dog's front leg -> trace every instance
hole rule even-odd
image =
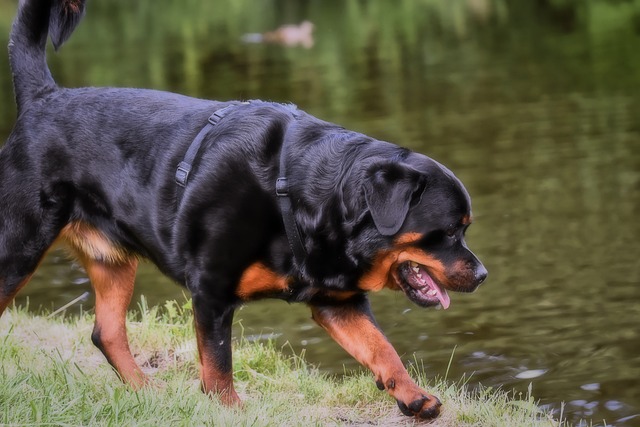
[[[192,296],[199,356],[200,360],[200,371],[203,391],[208,394],[217,395],[223,404],[228,405],[240,404],[241,402],[233,386],[232,353],[231,343],[232,325],[234,310],[233,305],[221,304],[219,300],[201,292],[193,292]]]
[[[328,332],[330,336],[358,361],[372,371],[376,378],[376,383],[379,389],[387,390],[389,394],[395,398],[401,411],[406,415],[427,419],[437,417],[440,411],[441,404],[437,397],[429,394],[417,386],[410,377],[397,353],[377,326],[370,310],[369,303],[365,297],[356,302],[337,305],[311,305],[313,319]]]

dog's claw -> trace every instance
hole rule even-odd
[[[411,411],[409,409],[404,403],[398,400],[397,403],[398,406],[400,410],[404,415],[409,416],[414,416],[414,413]]]
[[[407,405],[399,400],[397,400],[398,407],[403,414],[407,416],[414,416],[421,419],[432,419],[437,417],[440,412],[441,402],[437,397],[430,395],[422,395],[422,397],[413,401]]]

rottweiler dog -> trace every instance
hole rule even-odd
[[[139,388],[148,381],[130,353],[124,317],[131,299],[138,260],[147,258],[174,281],[188,288],[192,298],[203,389],[230,405],[240,403],[232,378],[231,328],[234,311],[242,303],[267,297],[308,304],[314,320],[349,353],[373,372],[378,387],[393,396],[404,414],[428,419],[439,415],[441,402],[415,384],[372,316],[366,293],[386,288],[401,291],[418,306],[450,306],[448,291],[472,292],[486,279],[487,270],[465,244],[464,234],[471,221],[470,197],[460,181],[447,168],[426,156],[317,119],[291,105],[263,102],[214,102],[154,90],[109,88],[58,88],[46,64],[45,47],[49,36],[56,49],[70,36],[85,11],[85,0],[22,0],[12,28],[9,49],[18,115],[15,126],[0,154],[0,315],[28,280],[49,248],[57,241],[67,244],[86,270],[95,293],[95,325],[91,338],[124,382]]]

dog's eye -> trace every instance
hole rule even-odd
[[[449,227],[446,231],[446,235],[449,237],[454,237],[456,233],[456,231],[455,227]]]

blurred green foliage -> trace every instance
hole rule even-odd
[[[400,0],[370,1],[314,0],[264,0],[259,2],[244,0],[187,0],[179,2],[164,0],[91,0],[86,19],[60,55],[52,55],[50,61],[55,76],[62,84],[71,86],[92,85],[141,86],[178,91],[189,95],[216,98],[262,98],[293,101],[307,107],[322,103],[329,119],[342,116],[355,108],[367,114],[382,114],[401,110],[400,105],[420,105],[434,97],[419,88],[439,79],[438,86],[465,84],[479,85],[485,76],[474,73],[474,69],[488,64],[505,73],[514,72],[533,73],[546,88],[529,88],[531,96],[561,88],[570,80],[572,86],[585,87],[600,86],[602,90],[623,90],[638,83],[638,76],[628,72],[640,69],[640,55],[636,55],[640,40],[640,1],[570,0],[512,1],[504,0]],[[241,44],[240,39],[243,33],[268,31],[286,23],[296,23],[308,18],[315,23],[316,45],[310,50]],[[0,42],[5,46],[16,1],[0,0]],[[0,62],[0,87],[5,101],[12,86],[5,57]],[[0,129],[8,129],[13,106],[3,101],[0,105]],[[590,56],[587,62],[591,69],[585,70],[584,55]]]

